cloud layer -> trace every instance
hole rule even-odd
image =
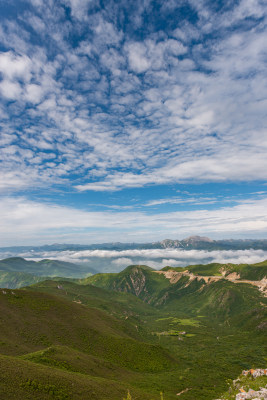
[[[251,264],[260,262],[267,259],[267,252],[262,250],[254,250],[250,249],[246,250],[230,251],[210,251],[169,249],[156,249],[152,250],[133,250],[113,251],[103,250],[67,251],[37,251],[14,253],[6,253],[0,252],[1,258],[18,255],[30,260],[38,261],[44,259],[55,259],[79,264],[88,265],[97,271],[104,272],[114,272],[119,271],[130,265],[136,264],[139,265],[147,265],[156,269],[160,269],[166,266],[180,267],[184,267],[188,265],[201,264],[216,262],[221,263],[246,263]]]

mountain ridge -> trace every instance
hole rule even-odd
[[[264,276],[261,281],[254,280],[239,280],[237,274],[233,275],[233,265],[228,274],[224,269],[224,274],[211,276],[207,276],[205,269],[203,276],[199,271],[197,275],[187,270],[177,271],[172,268],[164,268],[164,270],[158,271],[137,265],[130,266],[119,273],[105,274],[97,274],[80,281],[81,284],[91,284],[104,289],[130,293],[138,297],[148,304],[165,308],[172,308],[176,306],[188,308],[187,301],[190,301],[194,307],[199,309],[206,314],[212,313],[217,318],[224,318],[227,314],[231,315],[233,309],[237,315],[242,309],[242,313],[250,311],[250,302],[256,297],[259,304],[261,297],[263,301],[267,286],[266,276],[267,270],[267,261],[260,266],[249,266],[255,270],[259,268],[263,270]],[[248,267],[238,265],[237,270]],[[210,300],[210,295],[213,299],[212,303]],[[220,306],[224,303],[224,307]]]

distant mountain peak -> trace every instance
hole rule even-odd
[[[208,238],[209,237],[194,235],[196,236],[191,236],[185,239],[183,239],[183,242],[188,242],[192,243],[201,242],[207,242],[211,243],[214,242],[212,239]]]

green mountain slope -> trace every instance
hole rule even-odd
[[[62,282],[63,290],[57,289],[56,283],[49,281],[38,283],[34,288],[62,297],[81,302],[107,311],[111,314],[138,327],[138,332],[145,341],[159,344],[166,349],[179,361],[174,370],[165,373],[161,372],[152,375],[135,375],[134,380],[135,385],[150,385],[164,391],[164,398],[169,399],[176,398],[176,394],[189,387],[190,391],[183,394],[185,399],[214,399],[217,393],[222,393],[226,387],[226,380],[239,374],[241,369],[263,364],[265,352],[264,346],[265,338],[264,329],[260,326],[264,320],[265,309],[261,304],[264,300],[261,293],[251,285],[243,284],[238,285],[224,280],[207,285],[202,288],[204,282],[196,280],[189,283],[189,277],[185,277],[173,284],[163,276],[150,269],[142,267],[128,267],[115,281],[116,285],[123,284],[117,289],[130,290],[135,294],[119,291],[107,290],[89,285],[81,284],[94,279],[100,283],[104,277],[105,285],[113,286],[113,280],[116,274],[109,274],[99,275],[78,281],[80,284]],[[143,272],[148,290],[138,293],[148,301],[149,289],[153,286],[154,296],[149,305],[136,296],[134,288],[129,283],[137,276],[136,283],[140,282],[144,285]],[[135,268],[140,269],[138,273]],[[151,276],[153,281],[149,282]]]
[[[6,290],[5,294],[0,292],[1,299],[0,310],[1,314],[0,329],[0,340],[2,340],[2,354],[13,354],[17,355],[42,349],[45,346],[56,344],[66,346],[105,358],[121,366],[128,366],[132,369],[146,370],[151,371],[158,369],[167,368],[170,364],[171,360],[163,350],[147,345],[136,340],[138,336],[134,326],[117,319],[98,309],[88,307],[48,294],[23,290],[17,290],[13,292]],[[140,356],[137,361],[130,363],[133,353],[129,350],[138,351]],[[148,352],[150,356],[147,362],[142,361]],[[119,355],[114,351],[115,347],[119,350]]]
[[[0,399],[46,400],[78,400],[85,399],[100,400],[121,399],[126,396],[129,388],[136,400],[151,400],[151,395],[135,388],[128,384],[126,388],[124,383],[118,380],[101,378],[79,373],[67,371],[61,368],[53,368],[15,357],[9,357],[0,355],[0,373],[1,377],[0,386]]]
[[[50,385],[54,386],[58,378],[55,391],[57,397],[69,392],[72,381],[82,380],[80,393],[86,393],[81,391],[82,387],[93,385],[95,397],[87,397],[99,399],[105,398],[116,399],[122,399],[136,374],[161,374],[174,369],[178,361],[158,344],[144,342],[136,327],[133,323],[122,318],[118,319],[99,309],[73,302],[69,298],[28,290],[1,290],[0,295],[0,353],[9,357],[0,359],[8,365],[10,376],[19,368],[28,369],[27,373],[20,370],[21,379],[18,384],[18,394],[23,389],[25,393],[33,391],[37,395],[40,389],[40,398],[49,398],[46,389]],[[153,392],[148,382],[139,389],[144,398],[148,398],[146,390],[150,393],[149,398],[153,398]],[[111,386],[116,386],[116,396],[102,387],[110,384],[102,380],[109,379],[115,380]],[[0,385],[1,389],[6,393],[12,391],[12,380],[10,380],[9,387]],[[50,380],[51,368],[55,369],[55,379]],[[85,374],[87,378],[77,378],[77,374]],[[68,398],[79,398],[68,393]],[[134,388],[132,393],[138,393],[138,388]],[[31,382],[37,382],[37,392],[35,392],[35,383]],[[33,363],[41,366],[33,368]],[[16,362],[18,356],[22,362]],[[50,368],[45,373],[43,368]],[[11,398],[15,398],[16,390]],[[35,398],[31,394],[29,398]],[[102,397],[104,390],[106,394]]]
[[[96,286],[115,291],[131,293],[148,303],[157,307],[161,307],[165,310],[173,310],[176,308],[184,309],[188,314],[197,313],[222,319],[233,318],[247,312],[255,305],[266,302],[258,288],[248,283],[235,283],[226,279],[205,280],[209,274],[212,278],[220,271],[226,271],[226,266],[219,264],[210,264],[203,266],[190,266],[185,269],[179,269],[165,268],[159,273],[145,266],[130,266],[123,271],[117,274],[97,274],[79,282],[82,283],[90,283]],[[234,269],[247,277],[249,273],[256,277],[264,277],[267,263],[266,262],[259,265],[229,266],[229,273],[233,273]],[[172,271],[178,271],[178,275],[172,274]],[[261,321],[260,315],[258,320]]]
[[[82,280],[83,284],[80,284],[81,280],[73,281],[70,280],[66,281],[58,281],[49,280],[40,282],[26,289],[31,290],[48,293],[62,298],[68,300],[92,307],[100,309],[107,312],[115,317],[136,324],[140,316],[145,317],[149,315],[155,316],[159,315],[158,311],[134,295],[124,292],[109,291],[89,284],[84,284],[84,280]],[[141,326],[139,331],[142,330],[142,326]]]
[[[118,274],[99,274],[83,279],[54,281],[50,280],[39,282],[30,287],[19,290],[0,290],[0,397],[33,399],[101,399],[120,400],[127,397],[128,388],[134,400],[160,400],[161,390],[165,400],[177,400],[177,393],[184,400],[213,400],[226,391],[228,379],[233,379],[241,373],[242,369],[265,366],[266,348],[266,299],[257,286],[246,283],[236,283],[219,276],[207,274],[213,267],[205,265],[203,275],[185,272],[181,274],[174,270],[157,271],[145,266],[130,266]],[[262,267],[255,265],[252,269]]]
[[[79,281],[82,284],[87,284],[89,283],[96,286],[115,291],[131,293],[148,303],[153,303],[154,299],[157,298],[159,292],[169,287],[169,283],[164,276],[155,273],[155,272],[152,268],[142,265],[131,265],[121,272],[116,274],[98,274]]]

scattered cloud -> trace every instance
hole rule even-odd
[[[195,205],[198,205],[213,204],[217,202],[215,201],[219,201],[214,197],[192,197],[188,198],[180,197],[174,197],[170,198],[160,199],[155,200],[151,200],[144,205],[147,207],[156,206],[166,204],[187,204],[187,203]]]
[[[64,2],[51,2],[45,6],[42,2],[32,1],[33,8],[24,12],[18,20],[3,19],[0,36],[3,45],[0,62],[2,105],[8,118],[2,120],[2,130],[7,134],[17,133],[16,144],[20,149],[28,148],[34,151],[35,158],[4,159],[4,169],[8,172],[25,170],[24,183],[30,188],[45,184],[51,185],[58,184],[62,178],[79,191],[112,191],[149,185],[191,182],[216,182],[266,180],[266,153],[267,139],[264,121],[266,117],[266,70],[265,66],[266,46],[266,10],[258,0],[235,2],[229,7],[215,12],[211,4],[190,0],[184,5],[198,14],[199,20],[194,26],[183,15],[171,29],[158,29],[152,24],[149,32],[129,36],[127,24],[122,28],[115,17],[118,8],[111,1],[109,17],[96,1],[65,0]],[[144,7],[137,6],[130,17],[138,24],[143,20]],[[56,154],[53,167],[43,161],[43,148]],[[181,7],[167,2],[160,11],[164,14]],[[16,189],[11,180],[6,180],[6,188]],[[124,5],[121,10],[125,17],[129,11]],[[68,7],[72,18],[68,20],[66,12]],[[80,37],[74,45],[72,37]],[[35,40],[30,32],[35,29]],[[33,179],[27,179],[29,172]]]
[[[93,241],[97,229],[108,240],[113,238],[112,232],[116,231],[117,238],[146,240],[149,234],[157,238],[195,233],[226,236],[266,234],[266,199],[238,201],[231,207],[224,207],[216,199],[216,193],[201,198],[180,196],[173,197],[168,191],[174,185],[217,184],[266,182],[267,175],[266,64],[267,11],[262,0],[244,0],[231,2],[227,6],[209,1],[186,0],[181,3],[170,0],[155,2],[148,1],[124,2],[89,0],[64,0],[58,1],[22,0],[20,13],[15,12],[15,2],[2,8],[0,30],[0,154],[1,164],[0,189],[10,197],[1,199],[2,237],[4,242],[21,240],[22,232],[27,243],[42,234],[42,241],[56,239],[70,241],[74,234],[76,239]],[[144,196],[141,201],[147,210],[136,208],[126,202],[120,207],[112,201],[108,212],[95,212],[83,205],[98,201],[95,196],[115,196],[117,192],[157,186],[166,188],[166,195]],[[176,212],[154,213],[149,207],[176,205]],[[202,209],[181,212],[180,205],[197,206]],[[74,199],[82,199],[76,207]],[[44,196],[45,191],[49,192],[49,198]]]
[[[0,229],[2,246],[12,243],[23,244],[55,242],[61,241],[83,243],[114,241],[114,233],[117,240],[126,241],[151,241],[168,237],[185,237],[196,233],[214,238],[223,237],[240,237],[241,232],[243,237],[267,236],[267,219],[266,215],[267,199],[263,198],[256,200],[242,200],[234,206],[222,206],[221,208],[212,210],[206,209],[186,211],[179,211],[160,213],[147,213],[143,211],[88,211],[70,207],[32,201],[19,197],[14,198],[10,197],[0,199]],[[122,254],[123,257],[131,257],[131,254]],[[167,258],[173,258],[170,253]]]

